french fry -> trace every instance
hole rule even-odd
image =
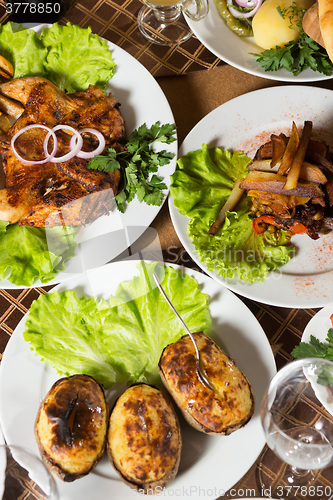
[[[303,180],[307,180],[312,182],[316,182],[320,184],[325,184],[327,181],[327,179],[321,168],[306,161],[304,161],[302,165],[300,173],[299,178]],[[272,169],[270,166],[270,160],[258,160],[251,162],[247,168],[251,171],[256,171],[278,173],[281,162],[276,163]]]
[[[236,206],[240,200],[243,195],[244,190],[239,187],[240,183],[241,183],[242,179],[237,179],[235,182],[230,194],[227,200],[218,214],[214,222],[208,231],[210,235],[214,236],[222,225],[225,219],[226,213],[228,211],[232,211]]]
[[[287,179],[284,188],[285,190],[289,190],[296,189],[297,187],[300,172],[306,153],[312,130],[312,121],[305,121],[302,133],[298,147],[290,168],[287,175]]]
[[[290,168],[297,150],[299,143],[299,134],[294,121],[292,127],[291,135],[290,137],[283,156],[281,162],[278,172],[279,174],[284,175]]]

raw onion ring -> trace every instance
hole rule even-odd
[[[249,12],[245,13],[241,12],[236,9],[232,7],[232,0],[227,0],[227,6],[230,13],[235,17],[241,19],[245,19],[251,17],[253,17],[255,14],[259,9],[262,3],[262,0],[258,0],[258,2],[256,2],[255,7]],[[249,5],[245,6],[248,7],[248,6]]]
[[[257,5],[258,1],[256,0],[235,0],[235,1],[238,5],[242,7],[247,8],[255,7]]]
[[[79,132],[71,126],[63,124],[59,124],[52,128],[53,134],[57,131],[62,129],[67,130],[73,133],[70,142],[70,151],[64,155],[60,157],[55,157],[55,155],[48,161],[56,163],[67,161],[74,157],[76,154],[78,157],[78,153],[83,145],[83,140]],[[44,151],[45,155],[48,155],[47,145],[49,140],[51,136],[51,133],[48,133],[44,141]],[[72,145],[72,140],[75,136],[75,140],[76,138],[75,144]]]
[[[102,133],[99,131],[95,129],[91,128],[85,128],[78,131],[79,134],[86,133],[84,132],[90,133],[96,136],[99,141],[99,144],[96,149],[90,152],[86,152],[81,150],[75,155],[79,157],[79,158],[88,159],[89,159],[96,155],[102,153],[105,147],[105,139]],[[76,143],[77,139],[72,136],[70,143],[70,144],[71,149],[75,144],[76,147]],[[81,139],[82,141],[82,137],[80,134]]]
[[[14,134],[11,140],[11,147],[16,157],[21,161],[28,164],[42,164],[52,160],[52,159],[56,153],[58,145],[57,138],[55,132],[49,127],[45,125],[39,124],[31,124],[24,127]],[[16,140],[19,136],[26,131],[33,128],[40,128],[44,129],[48,131],[47,137],[53,137],[54,143],[53,150],[49,155],[48,151],[43,160],[27,160],[22,157],[17,151],[14,145]],[[44,152],[45,154],[45,147]],[[44,142],[45,145],[45,139]]]

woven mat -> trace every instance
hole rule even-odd
[[[194,35],[187,41],[180,46],[168,47],[155,45],[145,40],[138,29],[136,19],[142,4],[139,0],[79,0],[66,15],[59,19],[59,23],[63,24],[69,21],[82,27],[86,28],[90,26],[93,32],[114,43],[128,52],[139,61],[155,76],[180,75],[188,72],[214,68],[225,63],[204,47]],[[5,10],[5,0],[0,1],[0,23],[8,21]]]

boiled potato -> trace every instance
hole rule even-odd
[[[288,0],[265,0],[253,18],[252,25],[254,38],[257,45],[265,49],[269,49],[278,46],[282,46],[290,41],[294,41],[298,39],[301,29],[297,26],[298,16],[294,14],[294,4],[297,4],[298,9],[307,9],[313,4],[313,0]],[[280,15],[280,11],[285,12],[284,16]]]

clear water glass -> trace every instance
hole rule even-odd
[[[268,446],[283,463],[278,479],[270,477],[265,471],[269,470],[269,465],[265,464],[267,453],[262,456],[259,468],[259,477],[262,489],[270,490],[274,498],[273,488],[282,492],[286,486],[297,488],[309,486],[315,481],[319,471],[333,464],[333,384],[333,363],[324,359],[314,358],[306,358],[291,362],[278,371],[270,383],[262,402],[261,409],[261,419]]]

